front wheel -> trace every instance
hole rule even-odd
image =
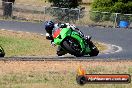
[[[77,39],[72,38],[68,38],[64,40],[62,44],[62,45],[65,49],[66,51],[72,55],[77,56],[75,57],[80,57],[84,55],[80,52],[82,51],[79,41],[75,40]]]
[[[0,57],[4,57],[5,55],[4,49],[0,46]]]
[[[88,54],[91,56],[96,56],[100,53],[99,52],[98,48],[94,45],[92,41],[90,41],[89,46],[91,50],[92,51]]]

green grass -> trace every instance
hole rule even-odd
[[[33,56],[36,55],[34,56],[45,55],[50,55],[49,51],[51,51],[51,54],[55,54],[56,47],[55,49],[55,47],[51,47],[50,45],[50,41],[46,40],[45,37],[46,36],[42,36],[38,34],[30,34],[26,33],[22,32],[24,33],[14,32],[4,31],[0,31],[0,44],[4,49],[7,57],[8,56],[25,56],[23,55],[27,56],[29,55]]]
[[[1,36],[0,38],[0,42],[4,43],[2,45],[2,46],[7,48],[5,48],[8,54],[9,53],[11,54],[9,55],[17,54],[15,55],[21,54],[21,55],[25,53],[23,52],[30,52],[27,50],[34,50],[32,48],[36,46],[37,44],[38,43],[33,40],[23,39],[22,39],[10,37]]]

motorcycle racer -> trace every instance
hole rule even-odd
[[[87,42],[89,42],[91,38],[90,36],[86,36],[74,25],[67,23],[55,23],[52,21],[46,21],[45,24],[46,35],[46,39],[51,40],[51,45],[54,46],[55,46],[54,41],[52,40],[54,40],[52,35],[53,31],[54,31],[59,28],[69,28],[73,30],[78,32]],[[61,56],[67,53],[67,52],[63,50],[60,46],[58,46],[57,53],[58,56]]]

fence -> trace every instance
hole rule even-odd
[[[105,25],[106,26],[119,27],[120,26],[120,22],[123,21],[129,22],[128,23],[129,27],[132,27],[132,22],[131,24],[132,20],[132,14],[128,14],[114,13],[106,12],[94,11],[90,11],[89,14],[89,18],[93,21],[94,21],[93,25],[95,23],[96,24]]]
[[[128,22],[129,23],[129,27],[132,27],[132,14],[128,14],[112,13],[107,12],[91,11],[85,11],[85,10],[81,8],[75,9],[62,8],[54,7],[38,6],[29,5],[21,4],[15,4],[8,2],[11,5],[10,10],[4,10],[8,12],[5,14],[7,14],[11,13],[12,14],[6,17],[5,16],[2,4],[2,1],[0,4],[0,18],[5,20],[5,18],[11,18],[11,20],[16,20],[33,21],[42,21],[51,20],[67,22],[78,24],[94,26],[102,26],[115,27],[119,27],[120,21],[124,21],[124,20]],[[12,10],[12,13],[7,11],[9,11]],[[7,2],[3,2],[6,3],[8,3]],[[9,8],[9,7],[8,7],[5,9]]]

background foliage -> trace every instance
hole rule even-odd
[[[132,13],[132,1],[130,0],[94,0],[94,2],[92,4],[92,10],[100,11],[104,11],[118,13],[127,13],[128,14]]]
[[[92,4],[92,11],[100,11],[98,12],[91,12],[90,15],[90,19],[94,21],[94,22],[105,21],[112,21],[116,20],[112,18],[115,18],[116,15],[114,14],[110,14],[113,13],[121,13],[120,17],[119,15],[117,19],[118,20],[125,20],[129,21],[127,20],[132,21],[130,20],[132,17],[130,16],[125,16],[122,14],[132,14],[132,1],[130,0],[94,0],[94,2]],[[100,13],[102,12],[109,12],[107,13]]]
[[[51,4],[52,2],[52,6],[66,8],[77,8],[75,7],[79,6],[79,2],[82,2],[82,0],[48,0]]]

